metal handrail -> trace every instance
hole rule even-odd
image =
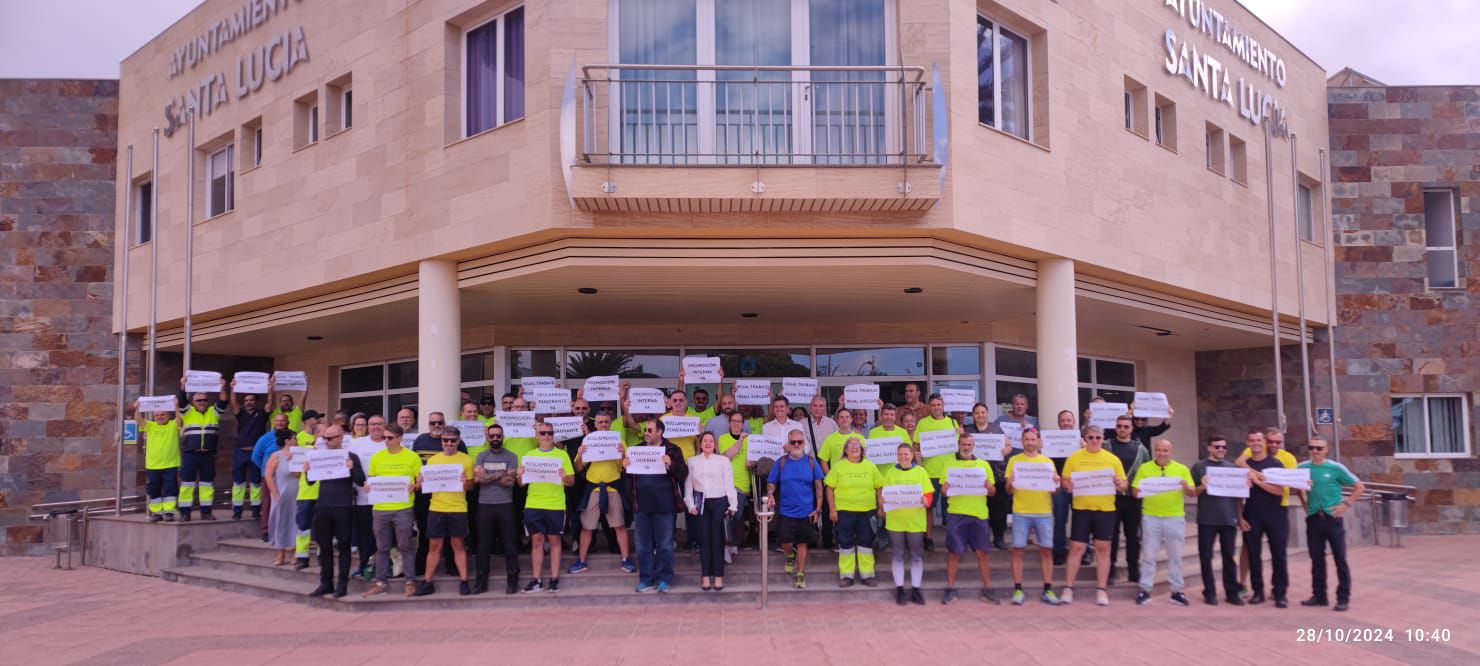
[[[105,511],[112,511],[117,499],[113,497],[45,503],[32,505],[29,520],[41,520],[52,514],[72,512],[99,513]],[[123,505],[134,503],[142,504],[147,501],[147,497],[140,495],[123,496]],[[96,504],[101,506],[88,506]]]

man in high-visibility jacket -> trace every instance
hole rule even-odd
[[[299,485],[295,509],[295,526],[297,530],[295,537],[295,570],[306,569],[309,565],[312,522],[319,490],[319,484],[309,484],[305,476],[300,472],[293,472]],[[311,448],[324,448],[318,437],[319,426],[323,415],[314,410],[307,410],[303,415],[304,430],[297,432],[296,439],[297,446]]]
[[[179,507],[182,522],[190,522],[192,509],[198,502],[203,520],[215,520],[211,509],[214,498],[214,482],[220,423],[220,419],[228,404],[226,381],[222,379],[218,399],[212,404],[209,396],[202,392],[193,393],[186,404],[185,380],[182,376],[180,418],[182,426]]]
[[[146,492],[148,500],[148,513],[150,522],[173,522],[177,513],[178,475],[180,460],[180,432],[181,426],[179,414],[166,411],[149,413],[149,420],[140,421],[140,430],[144,439],[145,467],[147,474]],[[140,415],[136,399],[131,410],[137,419]]]

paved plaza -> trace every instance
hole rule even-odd
[[[1401,549],[1366,547],[1352,552],[1356,581],[1352,610],[1342,615],[1329,610],[1171,606],[1158,588],[1156,604],[1135,607],[1132,587],[1118,586],[1109,609],[1082,602],[1062,609],[1039,605],[989,607],[967,600],[943,608],[938,602],[939,581],[926,580],[929,605],[905,608],[872,602],[778,604],[763,612],[749,605],[676,605],[654,595],[646,605],[358,613],[340,612],[93,568],[59,572],[44,558],[0,558],[0,576],[10,582],[0,589],[0,639],[6,664],[287,664],[612,663],[797,664],[1088,663],[1422,663],[1426,665],[1480,663],[1480,566],[1472,555],[1480,548],[1480,536],[1410,537]],[[1292,558],[1292,602],[1309,594],[1308,558]],[[1325,630],[1380,630],[1381,642],[1330,642]],[[1449,630],[1448,642],[1410,640],[1407,629]],[[1302,629],[1318,630],[1319,643],[1298,640]]]

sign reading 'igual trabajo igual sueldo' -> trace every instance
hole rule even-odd
[[[1209,53],[1186,39],[1179,39],[1174,29],[1168,28],[1163,35],[1166,54],[1164,65],[1168,74],[1184,77],[1192,87],[1237,110],[1240,116],[1257,127],[1267,116],[1274,136],[1288,137],[1287,108],[1272,95],[1259,87],[1257,79],[1253,81],[1240,76],[1235,89],[1229,67]],[[1203,0],[1156,0],[1186,20],[1193,30],[1210,38],[1278,88],[1284,88],[1287,80],[1286,63],[1276,52],[1260,42]]]
[[[168,100],[164,109],[166,123],[162,133],[167,137],[192,117],[209,115],[232,100],[247,97],[269,81],[275,82],[309,59],[309,52],[303,27],[297,26],[274,33],[237,58],[233,68],[207,73],[185,92]],[[170,53],[168,75],[170,79],[187,75],[198,67],[204,67],[211,56],[238,39],[243,39],[301,0],[245,0],[238,9],[211,23],[201,32],[182,43]],[[228,86],[228,73],[235,74]]]

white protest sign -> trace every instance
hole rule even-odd
[[[520,460],[523,468],[523,476],[521,480],[526,485],[533,483],[551,483],[558,484],[562,483],[561,477],[562,465],[561,459],[554,457],[527,455]]]
[[[813,397],[819,394],[818,383],[817,379],[803,378],[782,378],[782,394],[792,403],[809,403]]]
[[[1042,444],[1042,454],[1052,458],[1066,458],[1074,452],[1080,449],[1081,437],[1079,430],[1049,430],[1039,431]]]
[[[973,389],[951,388],[941,388],[938,392],[943,400],[945,413],[967,413],[971,412],[976,402],[976,393]]]
[[[1115,495],[1114,474],[1113,469],[1105,468],[1096,470],[1076,471],[1071,473],[1071,478],[1073,485],[1073,495],[1077,497]]]
[[[368,495],[370,504],[409,503],[410,478],[406,476],[376,476],[367,478]]]
[[[569,389],[554,387],[539,387],[525,393],[526,401],[533,401],[535,405],[534,410],[536,414],[554,414],[569,413],[571,409],[571,393]]]
[[[590,377],[585,380],[582,391],[582,398],[590,402],[603,401],[614,401],[619,399],[619,376],[600,376]]]
[[[923,504],[923,492],[918,484],[887,485],[881,489],[885,512],[898,509],[909,508],[921,508]]]
[[[350,471],[346,466],[349,450],[341,449],[317,449],[309,451],[307,455],[307,479],[312,482],[344,478],[350,477]]]
[[[697,436],[700,431],[700,421],[699,417],[665,415],[660,418],[664,424],[664,431],[663,436],[668,439]]]
[[[666,447],[656,446],[636,446],[627,448],[627,455],[629,462],[626,470],[628,474],[637,475],[655,475],[666,474],[667,470],[662,460]]]
[[[212,371],[189,370],[186,373],[184,390],[188,393],[202,392],[214,394],[218,394],[221,390],[221,373]]]
[[[1283,468],[1271,468],[1262,470],[1266,483],[1276,485],[1305,490],[1310,488],[1310,470],[1306,468],[1297,468],[1293,469]]]
[[[665,404],[665,398],[661,390],[654,388],[632,388],[629,392],[628,412],[632,414],[661,414],[667,411]]]
[[[721,369],[719,357],[699,356],[690,356],[682,358],[682,364],[684,375],[684,382],[689,384],[696,383],[717,383],[721,381]]]
[[[899,446],[903,443],[903,439],[899,437],[868,438],[865,442],[865,457],[872,463],[886,465],[892,465],[897,463],[898,459],[897,454]]]
[[[1058,488],[1053,479],[1055,471],[1054,464],[1047,462],[1014,462],[1012,471],[1013,489],[1018,490],[1043,491],[1056,491]]]
[[[465,472],[464,467],[459,464],[434,464],[423,466],[421,472],[422,477],[421,492],[425,493],[446,492],[464,492],[463,480]]]
[[[587,463],[602,461],[619,460],[621,456],[621,436],[619,432],[613,431],[595,431],[585,435],[581,444],[587,448],[582,456],[582,460]]]
[[[239,394],[265,394],[269,392],[268,387],[269,377],[267,373],[245,371],[234,373],[232,390]]]
[[[289,473],[300,473],[304,471],[305,463],[307,460],[308,453],[314,449],[307,447],[293,446],[289,452]]]
[[[178,410],[177,396],[173,395],[142,397],[138,398],[138,410],[141,412],[174,412]]]
[[[277,371],[273,373],[273,387],[275,391],[307,391],[307,377],[305,371]]]
[[[557,378],[542,376],[532,376],[520,378],[520,386],[526,395],[535,389],[540,388],[554,388],[558,386]]]
[[[483,446],[486,442],[486,426],[483,421],[475,419],[473,420],[458,420],[449,422],[450,426],[456,428],[464,446]],[[506,427],[505,436],[508,436]]]
[[[1170,418],[1170,408],[1166,394],[1154,392],[1136,392],[1134,399],[1135,408],[1134,413],[1136,417],[1159,418],[1163,419]]]
[[[987,494],[986,483],[986,468],[947,467],[946,483],[950,486],[947,490],[947,496],[983,496]]]
[[[503,429],[505,439],[516,438],[535,438],[534,426],[535,416],[534,412],[524,411],[519,412],[511,411],[496,411],[496,421]]]
[[[1179,477],[1148,477],[1140,479],[1137,486],[1140,490],[1140,496],[1144,498],[1169,492],[1178,491],[1182,490],[1183,479]]]
[[[1024,428],[1022,424],[1012,421],[999,421],[997,425],[1013,448],[1022,448],[1021,435]]]
[[[880,387],[875,384],[851,384],[844,387],[844,405],[850,409],[859,409],[874,410],[879,408]]]
[[[958,435],[954,430],[945,429],[923,432],[916,432],[921,455],[927,458],[940,455],[954,454],[958,449],[957,443]]]
[[[1205,482],[1208,494],[1221,497],[1249,498],[1248,469],[1236,467],[1210,467],[1206,468]]]
[[[1003,449],[1006,445],[1006,436],[1002,434],[975,433],[971,435],[974,441],[974,455],[988,461],[1001,462],[1005,460]]]
[[[1093,425],[1108,431],[1113,429],[1118,418],[1130,412],[1128,403],[1110,402],[1104,403],[1093,403],[1089,405],[1090,416],[1088,425]]]
[[[735,380],[734,393],[737,404],[741,405],[762,406],[769,405],[771,398],[770,394],[771,384],[768,380]]]
[[[543,422],[554,427],[554,441],[564,441],[582,437],[582,429],[583,417],[577,416],[563,416],[561,417],[546,417]]]
[[[747,461],[755,462],[763,458],[780,459],[784,454],[784,444],[780,438],[757,434],[752,434],[747,436]]]

